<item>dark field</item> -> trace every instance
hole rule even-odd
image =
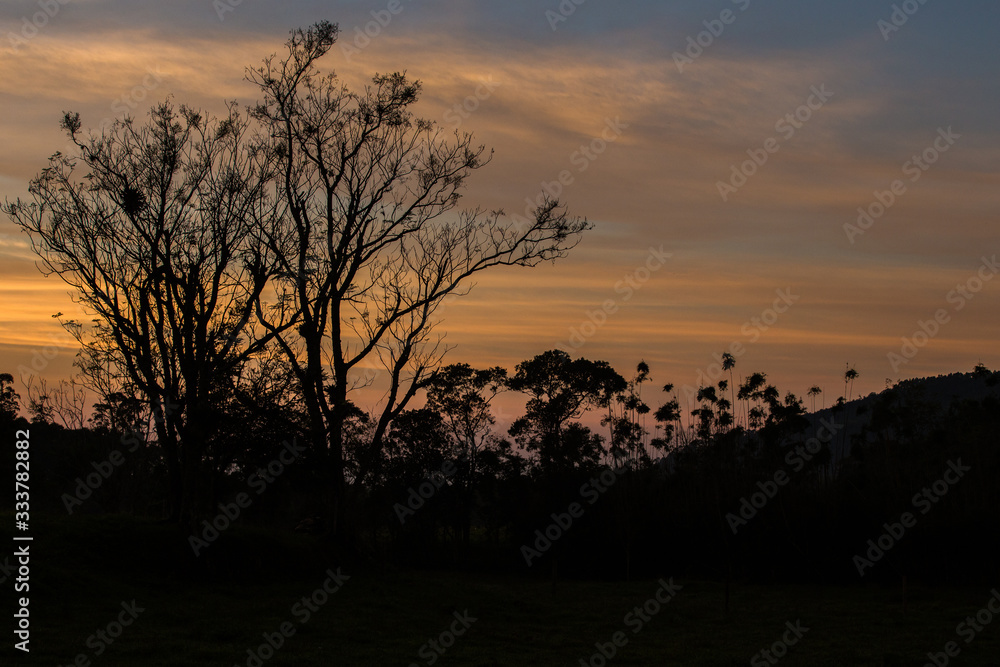
[[[714,666],[745,665],[787,633],[787,622],[807,629],[780,660],[781,665],[924,665],[929,651],[940,652],[950,640],[961,648],[954,665],[997,665],[1000,637],[995,626],[986,625],[969,644],[955,626],[984,607],[992,595],[987,588],[909,588],[904,609],[901,586],[734,585],[727,614],[724,584],[678,579],[676,596],[644,619],[629,613],[652,598],[662,586],[657,581],[581,582],[499,575],[398,570],[338,562],[315,538],[291,533],[272,535],[237,527],[212,547],[209,571],[192,571],[185,538],[175,527],[125,518],[80,517],[35,519],[31,566],[32,652],[27,661],[5,646],[5,665],[73,664],[79,654],[95,665],[410,665],[519,665],[578,665],[596,655],[595,643],[609,644],[617,631],[621,647],[608,665],[676,664]],[[337,568],[350,578],[312,612],[303,604]],[[94,634],[109,627],[135,599],[138,616],[108,645]],[[289,636],[272,656],[260,663],[248,655],[284,625]],[[426,645],[453,627],[460,635],[441,655]],[[455,620],[467,612],[466,628]],[[11,516],[4,515],[0,524],[12,525]],[[2,584],[11,590],[15,574]],[[758,656],[755,664],[775,664]]]

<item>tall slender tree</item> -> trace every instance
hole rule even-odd
[[[722,367],[723,371],[729,371],[730,375],[729,386],[731,394],[731,409],[734,414],[734,423],[736,420],[735,416],[736,406],[736,388],[733,371],[736,364],[736,359],[734,355],[729,352],[724,352],[722,355]]]
[[[822,389],[817,385],[813,385],[807,392],[812,400],[812,411],[815,412],[816,410],[815,408],[816,396],[822,394]]]
[[[847,400],[850,401],[853,394],[853,383],[859,376],[858,372],[848,364],[844,375],[845,383],[845,396],[847,396]]]
[[[681,422],[681,408],[672,383],[668,383],[661,389],[672,397],[668,402],[660,406],[654,413],[654,419],[663,425],[664,437],[656,439],[651,443],[657,448],[668,451],[674,446],[679,446],[684,440],[683,428]]]

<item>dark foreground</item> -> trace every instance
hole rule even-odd
[[[948,641],[958,653],[947,665],[997,665],[1000,654],[1000,624],[981,623],[993,614],[987,611],[971,624],[959,625],[988,606],[990,589],[909,587],[904,607],[901,587],[734,585],[727,614],[723,584],[675,578],[627,582],[548,581],[540,578],[401,570],[340,563],[312,537],[289,534],[278,536],[235,529],[229,541],[213,544],[193,570],[186,544],[174,528],[130,519],[74,517],[35,522],[31,555],[31,655],[12,650],[9,631],[0,663],[7,665],[247,665],[555,665],[606,664],[599,651],[613,655],[607,665],[847,665],[930,665],[929,651],[944,666]],[[13,610],[16,573],[5,571],[6,605]],[[16,561],[7,546],[0,551],[0,563],[7,568]],[[12,516],[0,515],[8,546]]]

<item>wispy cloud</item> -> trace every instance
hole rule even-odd
[[[991,31],[999,12],[994,2],[930,3],[887,44],[875,25],[892,3],[753,2],[698,60],[679,73],[671,55],[730,3],[587,2],[553,33],[545,19],[546,3],[472,3],[441,0],[409,4],[350,61],[335,47],[327,62],[350,86],[361,86],[376,72],[404,70],[425,84],[418,113],[453,131],[446,114],[489,80],[498,84],[464,117],[460,127],[496,150],[493,162],[470,180],[464,203],[519,212],[565,169],[574,176],[562,195],[573,211],[598,224],[571,257],[553,266],[485,276],[471,296],[447,307],[444,314],[455,359],[510,365],[558,344],[652,245],[664,244],[675,257],[578,351],[627,368],[641,356],[659,365],[662,380],[690,375],[733,339],[776,289],[790,285],[802,291],[802,302],[755,343],[740,364],[754,365],[799,388],[837,374],[848,358],[877,389],[888,370],[884,355],[983,253],[996,251],[995,221],[1000,205],[1000,135],[995,127],[1000,65]],[[20,195],[51,153],[66,143],[57,126],[62,110],[78,109],[91,127],[127,111],[141,117],[152,103],[166,96],[218,112],[227,99],[249,104],[257,95],[243,79],[244,68],[280,49],[289,29],[325,18],[340,22],[347,40],[380,3],[343,2],[333,15],[325,2],[240,3],[220,21],[210,2],[142,3],[95,0],[71,3],[24,47],[13,51],[0,43],[5,111],[0,121],[0,196]],[[0,291],[11,315],[0,329],[0,366],[18,363],[14,347],[52,328],[50,315],[69,301],[55,279],[41,280],[23,243],[0,239],[5,265]],[[1000,298],[991,287],[906,369],[906,373],[963,370],[990,353],[986,343],[1000,324]],[[857,244],[847,243],[842,226],[897,176],[904,161],[927,145],[941,126],[952,126],[964,136]],[[824,85],[835,93],[728,201],[721,201],[716,184],[776,132],[776,123],[805,103],[813,87]],[[573,164],[573,154],[598,137],[610,118],[628,125],[584,170]],[[2,32],[13,30],[35,3],[13,1],[1,9]],[[19,234],[4,220],[0,234]],[[142,88],[152,71],[157,86]]]

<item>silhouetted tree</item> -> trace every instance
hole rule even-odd
[[[495,423],[490,407],[493,400],[506,386],[507,371],[499,367],[481,370],[474,369],[467,364],[458,364],[444,367],[435,372],[427,382],[427,408],[441,414],[463,457],[463,489],[464,519],[462,529],[463,541],[468,544],[471,525],[471,518],[475,497],[478,456],[490,433],[491,426]]]
[[[530,266],[563,256],[577,241],[587,222],[568,218],[555,201],[544,202],[531,223],[521,228],[505,222],[501,212],[455,211],[466,177],[487,163],[484,147],[475,145],[470,134],[445,136],[429,121],[415,118],[410,109],[419,97],[420,84],[399,73],[376,75],[363,91],[350,91],[332,74],[321,74],[317,63],[331,49],[339,33],[336,25],[325,22],[292,32],[284,58],[271,57],[247,72],[247,79],[259,87],[264,97],[253,113],[271,137],[280,161],[280,190],[289,210],[288,226],[271,240],[282,268],[276,287],[282,297],[275,309],[258,311],[262,323],[276,336],[300,384],[309,418],[312,448],[327,455],[333,533],[342,532],[344,487],[343,422],[352,384],[349,373],[364,362],[376,357],[387,369],[385,401],[374,418],[373,443],[377,449],[392,419],[400,414],[446,352],[432,335],[436,322],[435,312],[447,294],[462,293],[472,275],[498,265]],[[283,324],[295,319],[296,327],[282,332]]]
[[[403,411],[392,423],[384,450],[387,464],[386,473],[389,477],[407,485],[418,482],[433,472],[440,470],[444,461],[454,457],[447,427],[441,414],[427,408]]]
[[[847,401],[850,401],[853,393],[853,382],[859,377],[859,373],[853,368],[852,369],[848,363],[844,376],[845,382],[845,396],[847,397]],[[848,390],[848,383],[850,387]]]
[[[766,388],[766,374],[755,372],[750,375],[739,388],[737,395],[739,399],[744,401],[747,408],[748,422],[747,426],[751,429],[758,428],[762,425],[765,416],[765,412],[761,406],[761,402],[764,398],[764,392]],[[754,402],[754,406],[749,408],[751,400]]]
[[[661,424],[664,430],[664,437],[660,439],[655,439],[651,444],[662,450],[669,450],[674,443],[679,444],[682,436],[681,411],[678,398],[674,394],[670,401],[660,406],[654,413],[654,419]],[[665,393],[672,394],[674,390],[674,384],[667,384],[662,388]]]
[[[445,494],[440,490],[425,503],[429,506],[412,515],[406,510],[399,516],[400,507],[407,507],[409,490],[417,488],[433,475],[443,476],[444,461],[455,461],[456,455],[444,420],[440,414],[427,408],[402,411],[393,421],[380,452],[380,467],[373,470],[370,480],[376,491],[376,510],[383,515],[387,508],[397,508],[388,520],[390,533],[397,536],[402,529],[404,520],[407,529],[426,533],[419,538],[426,544],[435,540],[434,529],[440,513],[439,509]],[[447,479],[447,486],[454,484],[455,479]]]
[[[125,433],[137,425],[147,421],[148,411],[148,404],[138,396],[130,396],[120,392],[112,392],[101,401],[92,405],[93,411],[89,421],[92,429],[101,432],[108,432]]]
[[[808,391],[808,395],[812,398],[812,411],[815,412],[815,403],[816,397],[822,393],[822,389],[817,385],[813,385]]]
[[[30,375],[21,379],[27,391],[27,410],[33,423],[47,423],[58,424],[67,429],[76,429],[83,428],[85,421],[87,391],[74,380],[59,380],[54,386],[50,386],[47,379]]]
[[[730,372],[730,379],[728,384],[731,394],[731,398],[730,409],[733,413],[733,420],[736,421],[735,417],[736,403],[736,386],[733,374],[733,370],[736,364],[735,356],[729,352],[722,353],[722,370]],[[724,389],[720,382],[720,389]]]
[[[696,399],[698,403],[699,407],[692,411],[692,415],[698,418],[697,427],[697,434],[700,439],[707,441],[713,436],[716,417],[715,412],[715,407],[719,400],[714,386],[699,387]]]
[[[620,392],[607,404],[608,414],[601,422],[611,428],[610,452],[613,464],[617,467],[628,464],[638,465],[649,461],[649,456],[645,449],[645,429],[639,419],[649,413],[650,407],[641,400],[641,385],[649,379],[649,366],[642,360],[637,366],[635,375],[628,381],[624,391]]]
[[[733,405],[730,401],[724,394],[729,387],[729,380],[720,380],[717,385],[720,393],[719,397],[716,403],[717,411],[716,421],[721,431],[726,432],[730,431],[735,424],[735,419],[732,411]]]
[[[576,458],[582,453],[579,447],[569,448],[571,442],[566,439],[566,427],[570,420],[577,419],[588,409],[607,406],[614,396],[627,388],[627,382],[607,362],[582,359],[572,360],[566,352],[559,350],[550,350],[519,364],[509,383],[511,389],[529,394],[525,415],[514,422],[510,428],[510,433],[527,451],[536,452],[538,468],[545,474],[578,466],[587,461]],[[582,438],[588,451],[592,449],[590,438]]]
[[[20,397],[13,386],[13,375],[8,373],[0,373],[0,422],[5,423],[13,422],[17,418],[20,407]]]
[[[272,175],[273,153],[251,135],[247,119],[231,107],[227,116],[214,121],[189,108],[164,103],[151,110],[148,124],[140,125],[128,117],[100,135],[82,136],[80,115],[66,112],[61,124],[80,151],[79,159],[57,153],[29,186],[33,202],[7,202],[3,209],[28,235],[46,273],[57,275],[73,289],[80,304],[96,318],[90,329],[73,320],[66,323],[84,348],[83,370],[102,368],[116,377],[119,385],[133,388],[150,403],[170,477],[170,504],[173,517],[191,520],[198,510],[205,442],[212,427],[208,414],[219,379],[233,377],[233,365],[250,357],[263,346],[264,338],[256,339],[249,324],[259,298],[272,272],[261,234],[273,225],[279,212],[267,192]]]

